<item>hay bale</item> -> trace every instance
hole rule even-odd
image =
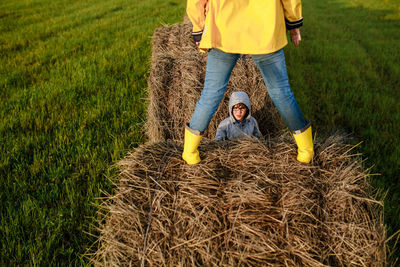
[[[152,66],[149,81],[149,103],[146,133],[150,142],[141,146],[119,163],[120,171],[115,194],[106,199],[103,206],[98,249],[91,260],[98,265],[137,266],[346,266],[382,266],[386,263],[385,244],[385,228],[382,221],[382,201],[374,200],[367,180],[368,174],[364,171],[358,158],[349,154],[349,147],[342,142],[340,136],[333,136],[318,144],[313,164],[305,165],[296,161],[296,147],[288,133],[282,134],[283,124],[267,93],[262,77],[251,58],[247,56],[241,57],[233,71],[225,96],[211,123],[199,148],[202,162],[194,166],[185,165],[181,157],[184,124],[189,121],[201,92],[204,80],[206,55],[198,53],[191,39],[191,23],[186,19],[183,24],[156,29],[153,38]],[[209,141],[214,137],[218,123],[228,115],[227,109],[230,93],[235,90],[245,90],[251,99],[254,117],[258,120],[261,132],[268,137],[260,140],[244,139],[226,143]]]
[[[189,122],[193,113],[196,103],[200,97],[203,86],[206,64],[206,54],[198,53],[191,38],[191,32],[192,26],[188,20],[184,20],[185,23],[158,28],[153,35],[152,65],[148,81],[149,93],[149,102],[146,126],[146,133],[150,142],[160,142],[170,139],[182,141],[185,123]],[[205,138],[214,138],[219,122],[228,116],[228,105],[229,97],[233,91],[244,91],[249,95],[252,105],[252,114],[259,123],[261,132],[265,135],[276,135],[284,126],[280,116],[269,97],[261,75],[256,65],[250,56],[243,56],[238,61],[233,71],[224,97],[205,134]]]
[[[121,170],[116,193],[105,202],[106,223],[101,227],[100,246],[93,261],[102,265],[191,266],[378,266],[385,265],[385,230],[382,220],[382,202],[371,198],[371,189],[367,181],[367,175],[357,157],[349,155],[349,147],[339,142],[337,137],[332,137],[317,145],[314,165],[305,165],[296,161],[296,147],[289,136],[283,135],[269,140],[244,140],[231,142],[227,144],[212,141],[201,144],[199,148],[203,162],[194,166],[185,165],[181,158],[182,142],[171,141],[143,145],[118,164]]]

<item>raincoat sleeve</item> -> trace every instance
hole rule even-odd
[[[223,123],[220,123],[217,129],[216,134],[214,140],[226,140],[227,138],[226,126],[225,128],[222,124]]]
[[[261,132],[260,132],[258,124],[256,119],[254,119],[254,123],[255,127],[254,126],[253,136],[255,136],[259,138],[261,137]]]
[[[208,0],[187,0],[186,12],[189,18],[193,25],[193,33],[195,33],[199,34],[203,31],[205,23],[206,5],[207,7]]]
[[[303,25],[302,8],[301,0],[281,0],[284,10],[285,21],[287,30],[298,28],[302,26]]]

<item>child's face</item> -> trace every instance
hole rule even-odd
[[[237,121],[243,121],[245,118],[246,112],[247,114],[247,108],[245,104],[239,103],[234,106],[232,111],[233,115]]]

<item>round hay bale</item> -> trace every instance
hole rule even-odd
[[[153,36],[152,65],[148,81],[149,97],[148,115],[146,125],[146,132],[150,142],[161,142],[169,139],[183,140],[184,126],[191,119],[196,103],[200,97],[203,86],[206,64],[206,55],[197,51],[191,36],[192,25],[186,19],[184,23],[171,26],[160,27],[155,31]],[[280,116],[269,97],[261,75],[256,65],[250,56],[242,56],[238,61],[233,71],[224,97],[204,136],[211,139],[215,136],[218,123],[228,116],[228,102],[232,91],[244,91],[249,95],[252,105],[252,114],[258,121],[261,132],[265,135],[276,135],[284,126]]]
[[[385,262],[385,230],[382,220],[382,203],[371,196],[371,189],[367,181],[368,176],[357,157],[350,154],[350,147],[341,143],[339,137],[331,137],[316,146],[316,154],[313,164],[305,165],[296,161],[296,147],[288,134],[266,140],[240,140],[224,143],[205,140],[199,147],[202,162],[193,166],[186,165],[181,158],[182,142],[170,141],[143,145],[119,163],[120,173],[116,194],[108,199],[104,204],[105,223],[101,226],[100,246],[93,260],[100,265],[133,266],[333,266],[383,266]]]

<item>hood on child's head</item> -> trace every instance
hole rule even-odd
[[[237,104],[242,103],[248,108],[248,113],[246,118],[244,119],[249,119],[251,116],[251,107],[250,100],[248,96],[245,92],[242,91],[232,92],[230,99],[229,100],[229,113],[230,117],[233,122],[235,121],[235,119],[232,112],[233,107]]]

